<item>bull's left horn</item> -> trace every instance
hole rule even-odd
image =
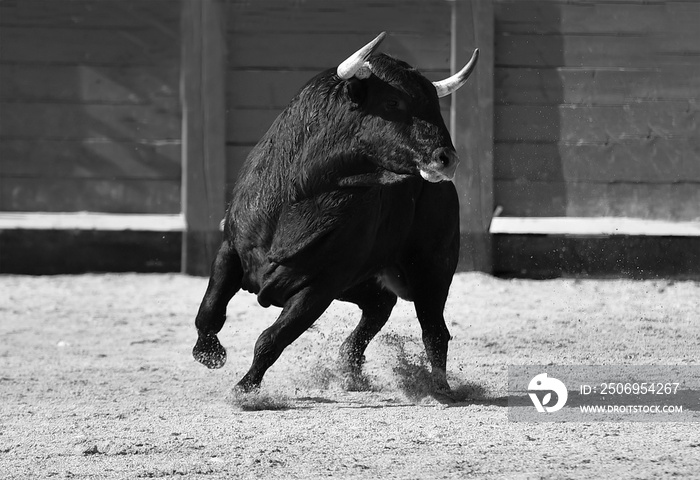
[[[376,38],[349,57],[337,67],[337,74],[339,78],[346,80],[352,78],[355,74],[364,64],[369,58],[374,51],[386,36],[386,32],[381,32]]]
[[[443,97],[452,94],[464,84],[474,69],[479,55],[479,50],[475,49],[471,58],[461,71],[441,81],[433,82],[433,84],[436,88],[438,97]]]

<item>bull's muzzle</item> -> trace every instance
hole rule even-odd
[[[454,178],[455,172],[460,160],[453,148],[438,148],[433,153],[430,160],[426,165],[422,165],[420,169],[421,177],[430,182],[450,181]]]

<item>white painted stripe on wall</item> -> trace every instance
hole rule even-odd
[[[20,229],[37,230],[68,230],[137,231],[176,232],[185,230],[185,220],[183,214],[118,214],[83,212],[54,213],[50,212],[0,212],[0,230],[16,230]]]
[[[618,217],[503,217],[497,216],[492,219],[489,233],[496,234],[536,234],[559,235],[620,235],[643,236],[700,236],[700,222],[679,222]]]
[[[700,236],[700,222],[678,222],[617,217],[504,217],[496,216],[491,221],[490,234],[537,234],[560,235],[616,235],[649,236]],[[83,212],[56,213],[50,212],[0,212],[0,230],[34,229],[39,230],[87,230],[120,231],[130,230],[137,231],[177,232],[185,230],[184,214],[118,214]]]

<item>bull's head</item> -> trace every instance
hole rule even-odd
[[[401,173],[419,173],[426,181],[435,182],[453,179],[459,160],[440,112],[439,97],[450,95],[464,84],[476,65],[478,50],[474,51],[472,58],[464,68],[453,76],[438,82],[431,82],[409,65],[386,55],[373,53],[387,34],[383,33],[337,66],[336,75],[345,84],[344,91],[356,110],[361,113],[362,128],[357,131],[359,148],[389,170]]]

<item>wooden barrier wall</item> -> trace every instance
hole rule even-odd
[[[496,33],[495,74],[495,203],[503,207],[503,215],[519,217],[592,217],[605,216],[686,221],[700,220],[700,3],[696,1],[618,1],[498,0],[495,4]]]
[[[80,0],[66,1],[44,0],[1,0],[0,5],[0,202],[0,211],[54,212],[179,213],[181,209],[181,137],[179,89],[180,41],[180,3],[166,0]]]
[[[461,203],[463,268],[490,271],[491,258],[496,259],[496,272],[515,272],[523,262],[513,252],[534,258],[553,258],[557,253],[532,254],[530,239],[497,235],[493,258],[488,227],[494,205],[507,217],[627,217],[685,223],[700,221],[700,31],[700,1],[658,0],[454,0],[205,0],[0,0],[0,212],[95,212],[168,215],[169,249],[182,229],[189,264],[206,270],[217,235],[216,222],[247,153],[302,85],[317,72],[333,66],[385,29],[389,34],[381,49],[413,64],[434,80],[461,66],[474,46],[483,51],[475,78],[453,98],[442,99],[442,109],[463,160],[456,181]],[[14,227],[0,229],[0,243],[11,237],[12,252],[25,247],[27,231]],[[215,128],[182,128],[181,120],[192,126],[224,107]],[[204,78],[221,67],[217,54],[225,55],[224,84]],[[222,28],[216,55],[211,55],[212,28]],[[224,143],[225,155],[212,155],[211,142]],[[581,255],[581,272],[590,259]],[[209,97],[198,106],[199,94]],[[160,269],[174,262],[159,261]]]

